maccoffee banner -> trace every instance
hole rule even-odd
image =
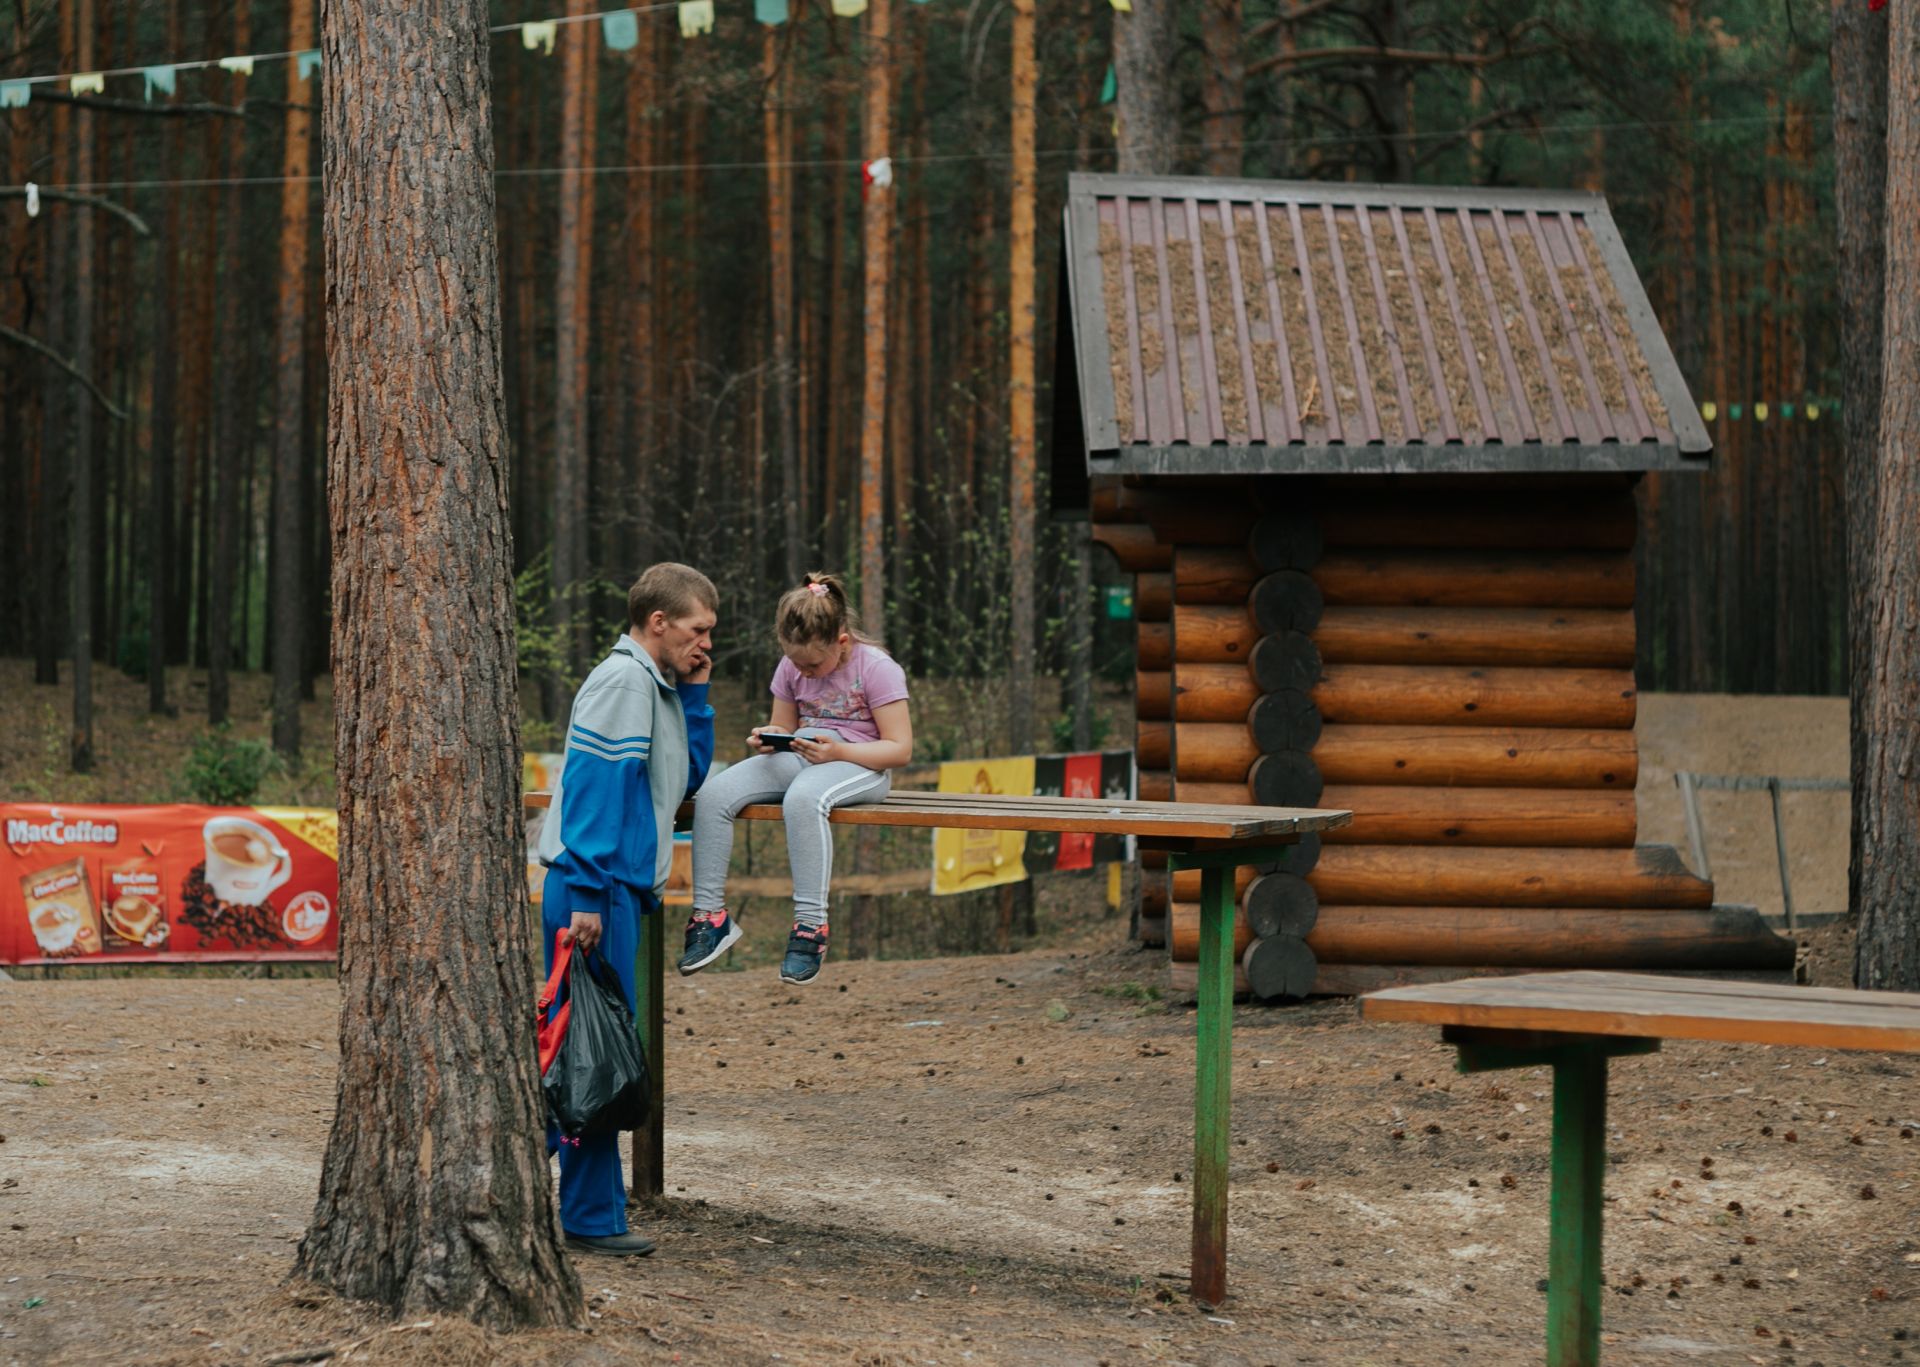
[[[337,820],[334,811],[296,808],[222,808],[190,805],[100,806],[0,803],[6,841],[0,849],[0,963],[43,964],[85,961],[330,960],[338,955]]]

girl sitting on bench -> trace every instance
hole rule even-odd
[[[725,889],[736,815],[749,804],[781,800],[783,804],[794,891],[794,919],[781,969],[781,981],[802,985],[817,976],[826,954],[832,843],[828,814],[836,806],[882,800],[891,789],[891,770],[911,762],[912,738],[904,670],[876,643],[862,634],[838,578],[816,572],[781,598],[776,610],[775,633],[784,656],[772,679],[771,725],[753,728],[747,742],[755,754],[713,776],[697,794],[693,827],[693,909],[678,970],[686,976],[710,964],[741,938],[739,923],[726,909]]]

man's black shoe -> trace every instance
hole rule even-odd
[[[655,1252],[655,1243],[641,1236],[630,1232],[625,1234],[601,1236],[565,1235],[565,1242],[568,1248],[575,1251],[613,1257],[643,1257]]]

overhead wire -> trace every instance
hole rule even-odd
[[[1192,142],[1176,144],[1174,150],[1199,152],[1211,149],[1249,150],[1387,141],[1411,142],[1458,138],[1476,131],[1526,137],[1539,137],[1666,128],[1765,123],[1774,120],[1771,114],[1667,120],[1643,120],[1554,124],[1502,129],[1467,127],[1411,133],[1360,132],[1233,142]],[[495,168],[496,179],[547,177],[573,174],[596,176],[734,172],[776,169],[809,170],[857,170],[866,163],[858,157],[619,165],[570,165]],[[318,184],[320,175],[300,177],[275,176],[72,182],[38,182],[45,187],[82,192],[234,188],[277,186],[300,180]],[[893,156],[894,166],[983,163],[1009,160],[1011,150]],[[1088,149],[1073,147],[1036,150],[1037,157],[1054,158],[1088,155]],[[1117,154],[1117,148],[1095,148],[1090,155],[1107,158]],[[1830,114],[1807,114],[1808,121],[1829,122]],[[20,191],[24,186],[0,185],[0,190]]]

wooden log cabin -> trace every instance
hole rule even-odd
[[[1467,971],[1569,967],[1790,972],[1795,950],[1750,908],[1722,906],[1670,847],[1639,844],[1635,804],[1635,486],[1645,473],[1704,470],[1711,445],[1602,197],[1586,193],[1074,175],[1065,215],[1051,462],[1055,516],[1091,518],[1091,533],[1135,579],[1137,748],[1142,798],[1352,808],[1353,825],[1302,846],[1287,866],[1242,872],[1238,936],[1245,986],[1263,997],[1351,991]],[[1196,956],[1198,875],[1143,867],[1139,936],[1169,946],[1176,970]]]

